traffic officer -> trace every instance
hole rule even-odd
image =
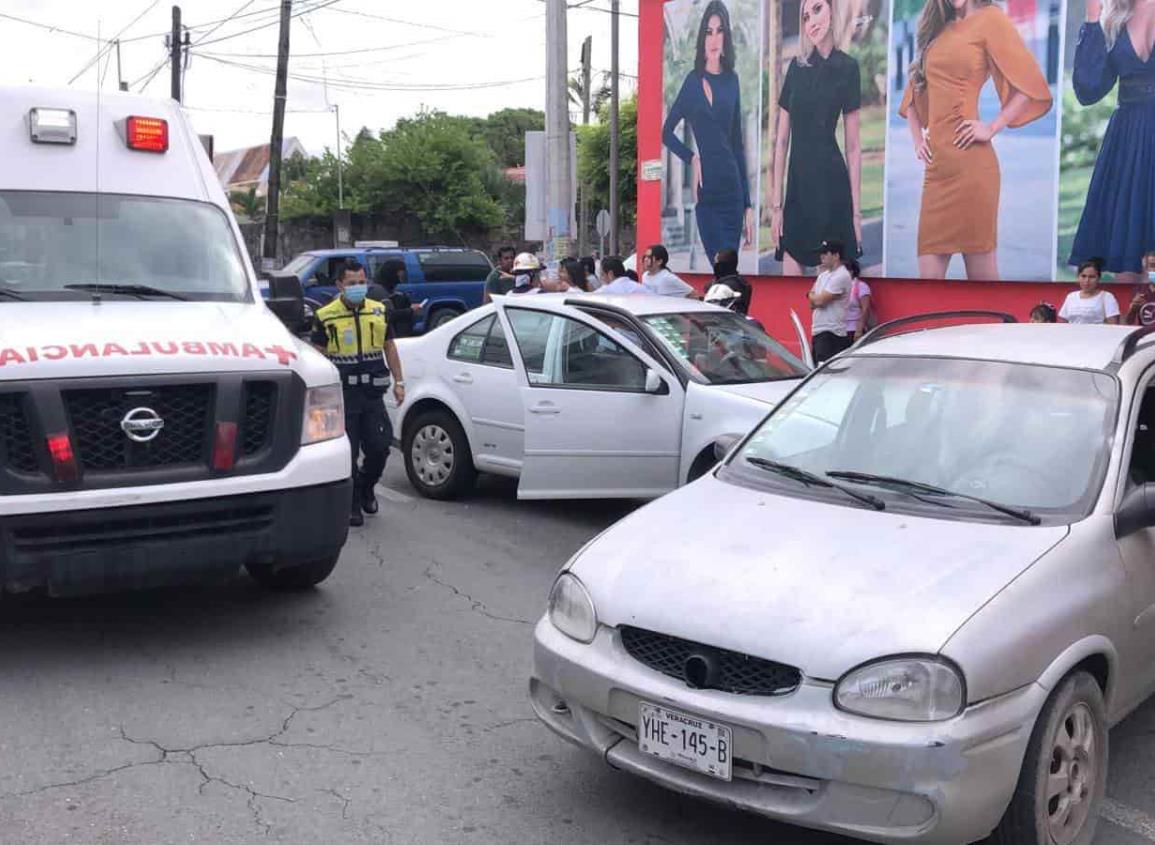
[[[367,298],[368,288],[364,266],[351,259],[342,266],[337,283],[340,295],[316,312],[312,341],[338,368],[344,395],[346,430],[351,444],[354,486],[349,523],[354,526],[364,525],[363,513],[375,514],[379,511],[374,489],[384,470],[394,434],[382,401],[392,372],[394,396],[399,406],[405,399],[405,384],[395,344],[388,332],[387,306],[383,302]],[[358,470],[359,453],[364,456]]]

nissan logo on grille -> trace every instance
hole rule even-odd
[[[136,442],[143,443],[151,441],[157,437],[165,425],[164,421],[155,410],[147,407],[139,407],[128,412],[121,421],[120,426],[128,438]]]

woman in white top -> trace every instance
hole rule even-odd
[[[1059,312],[1058,316],[1061,321],[1074,324],[1119,324],[1120,310],[1116,299],[1110,292],[1099,289],[1101,277],[1099,262],[1092,260],[1081,262],[1078,268],[1078,280],[1080,289],[1069,294],[1066,298]]]
[[[867,324],[871,314],[872,304],[872,293],[870,287],[860,277],[860,265],[855,259],[849,259],[845,264],[851,275],[852,280],[845,314],[847,335],[852,341],[861,337],[867,329]]]

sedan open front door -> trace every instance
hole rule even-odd
[[[681,445],[681,427],[685,394],[679,381],[640,350],[573,309],[553,302],[549,306],[511,305],[508,300],[499,306],[515,341],[523,381],[521,393],[525,409],[525,449],[518,498],[643,498],[657,496],[677,487]]]

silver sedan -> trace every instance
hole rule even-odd
[[[635,512],[586,546],[562,569],[536,630],[530,697],[538,718],[563,737],[598,753],[610,764],[680,791],[803,825],[877,841],[959,845],[994,835],[1004,845],[1084,845],[1091,842],[1106,780],[1108,730],[1155,689],[1155,350],[1139,344],[1126,328],[1024,325],[954,327],[889,337],[839,356],[809,378],[707,476]]]

